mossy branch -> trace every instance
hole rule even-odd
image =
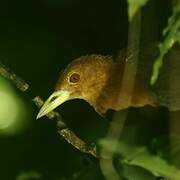
[[[46,115],[50,119],[54,119],[58,122],[57,123],[58,134],[62,137],[69,143],[75,147],[77,149],[84,153],[90,154],[95,157],[98,158],[98,155],[95,146],[85,142],[77,136],[76,135],[75,133],[68,128],[58,112],[53,111]],[[18,76],[8,68],[0,62],[0,75],[9,80],[20,90],[25,93],[28,89],[29,90],[30,85],[20,77]],[[36,106],[40,108],[43,104],[44,103],[43,99],[39,96],[35,96],[37,97],[33,98],[33,102],[34,102]]]

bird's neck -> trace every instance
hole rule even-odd
[[[124,68],[123,64],[122,63],[120,64],[115,64],[109,69],[108,73],[108,78],[106,82],[101,90],[96,97],[95,101],[92,104],[97,112],[101,114],[103,114],[109,109],[118,110],[125,109],[129,107],[141,107],[149,104],[150,105],[155,105],[156,99],[156,98],[152,92],[147,88],[139,81],[135,79],[133,91],[129,91],[128,88],[124,88],[122,87],[123,72]],[[128,86],[128,82],[126,82],[123,86],[129,87]]]

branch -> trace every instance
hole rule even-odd
[[[12,72],[7,68],[0,62],[0,75],[4,77],[14,83],[17,88],[24,92],[24,91],[28,90],[29,86],[29,84],[28,84],[22,79]]]
[[[98,158],[98,155],[95,146],[85,142],[77,136],[76,135],[76,134],[69,129],[68,128],[58,112],[53,111],[48,114],[47,115],[48,119],[55,119],[57,122],[58,134],[63,137],[66,141],[75,147],[75,148],[84,153],[90,154],[95,157]],[[17,88],[23,92],[27,91],[29,89],[30,85],[24,81],[24,80],[11,71],[0,62],[0,75],[11,81]],[[34,102],[36,106],[40,108],[44,103],[44,102],[40,96],[35,96],[37,97],[33,98],[33,102]]]

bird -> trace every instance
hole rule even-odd
[[[139,78],[135,78],[134,88],[130,95],[128,91],[124,92],[122,86],[122,81],[124,70],[126,63],[126,55],[122,54],[120,60],[114,61],[114,57],[107,55],[103,55],[94,54],[90,55],[85,55],[78,58],[72,61],[61,73],[56,85],[54,92],[50,96],[45,102],[41,108],[37,116],[37,120],[50,112],[65,102],[70,100],[77,99],[82,99],[89,103],[94,109],[97,113],[103,116],[108,110],[113,110],[117,111],[131,107],[139,108],[144,106],[149,105],[154,107],[162,105],[159,96],[152,89],[147,86]],[[126,102],[127,96],[131,96],[131,102]],[[166,102],[165,106],[170,106]],[[127,81],[124,85],[128,85]]]

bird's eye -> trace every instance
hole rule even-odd
[[[76,83],[80,81],[80,75],[77,73],[73,73],[70,77],[69,79],[70,83]]]

